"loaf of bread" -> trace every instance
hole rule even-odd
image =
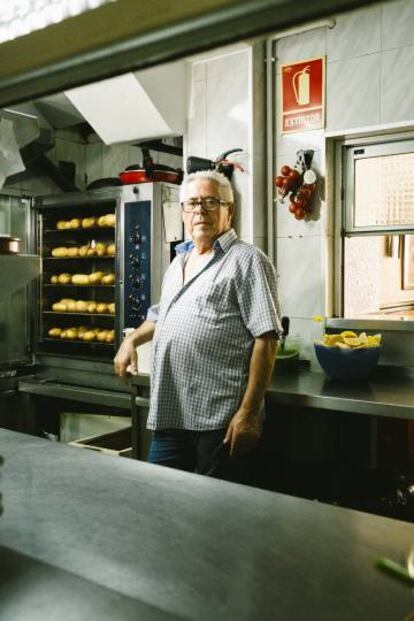
[[[105,256],[107,251],[106,244],[102,243],[96,243],[95,248],[95,252],[97,256]]]
[[[68,328],[66,331],[66,337],[64,338],[71,339],[75,339],[79,336],[78,335],[77,329],[72,327],[73,328]]]
[[[86,341],[91,341],[95,340],[96,336],[95,332],[91,330],[89,330],[83,333],[83,340]]]
[[[86,301],[81,300],[77,300],[75,304],[75,308],[76,312],[87,312],[88,304]]]
[[[116,250],[115,243],[108,244],[106,251],[107,255],[115,256]]]
[[[58,275],[52,275],[50,278],[50,283],[55,284],[57,284],[59,282],[58,279]]]
[[[101,342],[105,342],[108,334],[108,330],[100,330],[97,334],[96,336],[97,340]]]
[[[113,343],[115,339],[115,330],[111,329],[113,330],[108,330],[108,332],[106,338],[106,342],[109,343]]]
[[[71,247],[67,248],[67,256],[71,258],[77,257],[79,254],[79,248],[77,247]]]
[[[106,303],[98,303],[96,307],[96,312],[100,314],[107,313],[107,308],[108,308]]]
[[[97,304],[95,301],[89,301],[87,305],[87,312],[90,313],[94,313],[96,312]]]
[[[111,213],[104,216],[105,226],[110,227],[114,227],[116,223],[116,218],[115,214]]]
[[[87,256],[87,252],[90,246],[88,245],[84,245],[79,247],[79,255],[80,257],[84,257]]]
[[[61,273],[58,277],[58,283],[61,284],[69,284],[71,281],[72,276],[68,273]]]
[[[62,329],[58,327],[55,327],[48,330],[48,336],[54,337],[58,337],[61,335]]]
[[[52,304],[52,310],[55,312],[66,312],[67,310],[67,306],[65,303],[59,302],[55,302],[57,303]]]
[[[75,274],[71,277],[71,281],[73,284],[80,285],[88,285],[89,283],[89,276],[86,274]]]
[[[67,222],[62,220],[57,222],[56,227],[59,230],[63,230],[67,228]]]
[[[115,280],[115,274],[111,273],[109,273],[102,276],[101,283],[101,284],[110,285],[114,284]]]
[[[67,251],[69,250],[65,247],[57,247],[52,249],[51,253],[53,257],[62,258],[67,256]]]
[[[112,314],[115,314],[115,303],[108,303],[108,312]]]
[[[104,275],[104,273],[100,271],[96,272],[94,272],[89,275],[89,283],[92,284],[100,284],[102,279]]]
[[[74,218],[69,221],[69,223],[70,227],[68,228],[76,229],[81,227],[81,220],[78,218]]]
[[[96,226],[96,219],[93,217],[89,217],[82,219],[82,227],[85,228],[92,228]]]
[[[64,298],[60,300],[60,303],[68,305],[69,304],[74,304],[76,300],[68,298]]]
[[[94,256],[96,255],[96,251],[94,247],[88,247],[87,251],[86,252],[86,256],[91,257],[89,256]]]

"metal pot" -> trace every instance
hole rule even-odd
[[[12,237],[10,235],[6,235],[0,234],[0,254],[4,254],[9,255],[14,254],[18,254],[19,250],[19,246],[21,239]]]

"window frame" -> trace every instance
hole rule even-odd
[[[390,139],[384,140],[385,136],[377,138],[383,138],[378,142],[373,144],[368,142],[359,144],[353,144],[345,146],[345,159],[344,163],[345,171],[345,199],[343,221],[345,236],[359,235],[365,233],[377,234],[381,232],[384,234],[403,234],[406,232],[414,231],[414,216],[412,224],[398,225],[383,225],[361,226],[354,226],[353,219],[354,210],[355,166],[356,161],[372,157],[379,156],[395,155],[407,153],[414,153],[414,134],[401,140]]]
[[[345,267],[344,263],[345,247],[345,237],[360,236],[358,237],[392,234],[407,234],[414,231],[414,225],[392,226],[386,226],[354,227],[352,223],[354,185],[353,172],[353,157],[349,155],[352,149],[367,149],[366,156],[397,153],[414,151],[414,127],[399,131],[394,129],[372,135],[360,135],[336,137],[332,136],[331,150],[331,169],[335,179],[331,196],[335,204],[333,251],[334,262],[333,271],[333,316],[326,319],[326,327],[336,329],[353,328],[357,330],[366,330],[414,331],[414,320],[401,321],[386,319],[354,319],[344,317],[344,287]],[[392,150],[397,148],[396,142],[401,147],[401,151]],[[387,152],[383,151],[387,146]]]

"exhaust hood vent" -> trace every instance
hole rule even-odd
[[[127,74],[67,91],[65,94],[72,103],[105,143],[109,145],[122,142],[128,142],[183,134],[185,129],[186,106],[185,77],[185,64],[180,61],[134,73]]]

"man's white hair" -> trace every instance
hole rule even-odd
[[[183,182],[180,187],[180,201],[182,202],[184,198],[187,186],[191,183],[198,180],[205,180],[214,183],[218,188],[222,200],[232,203],[234,202],[234,198],[233,189],[228,178],[223,174],[213,170],[202,170],[184,176]]]

